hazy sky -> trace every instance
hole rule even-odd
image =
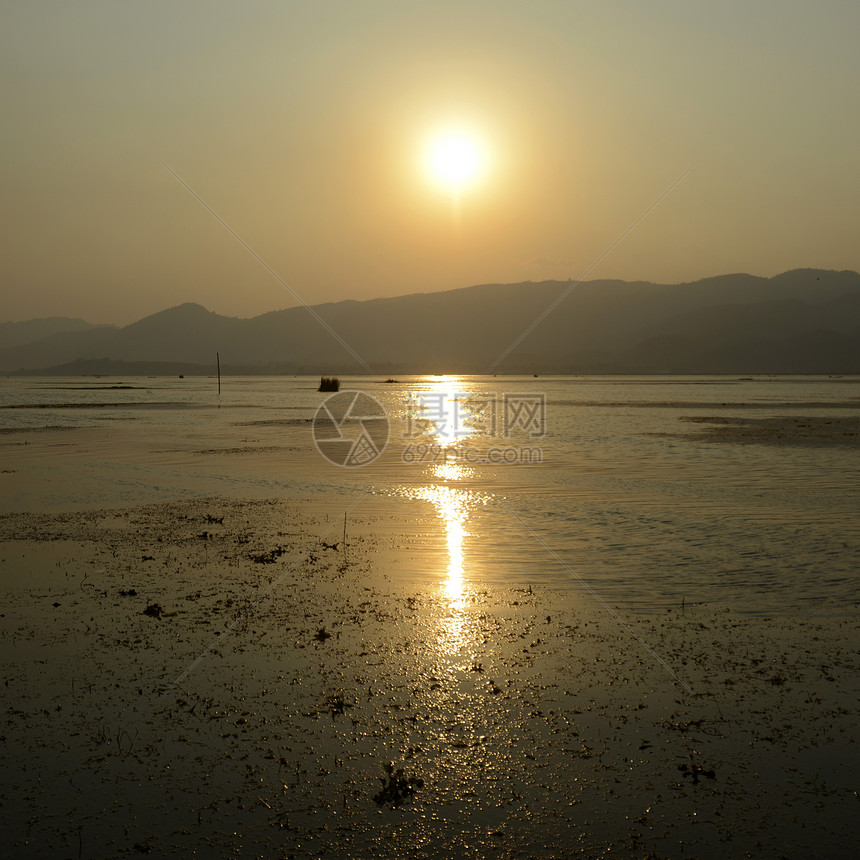
[[[298,303],[165,168],[166,163],[308,303],[366,298],[495,282],[577,278],[690,164],[696,167],[588,276],[672,282],[741,270],[768,276],[793,267],[860,268],[860,4],[855,0],[758,0],[618,2],[565,0],[269,2],[215,0],[0,2],[2,265],[1,321],[59,314],[121,324],[188,300],[228,315],[249,316]],[[430,180],[422,158],[429,138],[451,123],[470,130],[484,149],[481,179],[458,195]]]

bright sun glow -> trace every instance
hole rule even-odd
[[[479,140],[473,134],[459,130],[448,130],[439,134],[430,141],[426,151],[426,166],[429,174],[435,182],[454,192],[460,191],[476,183],[484,172],[487,160],[485,151]]]

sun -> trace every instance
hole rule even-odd
[[[425,152],[425,167],[430,178],[437,184],[455,193],[462,191],[474,185],[482,178],[487,166],[487,156],[485,148],[479,138],[471,132],[459,129],[447,129],[434,135],[427,144]]]

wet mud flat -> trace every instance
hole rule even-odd
[[[741,616],[719,607],[681,606],[656,614],[608,609],[575,592],[410,579],[411,537],[351,516],[346,549],[340,523],[299,502],[209,499],[80,513],[10,514],[0,517],[0,684],[2,689],[0,818],[7,851],[26,857],[476,857],[850,857],[857,838],[858,622],[854,619],[803,620]]]
[[[684,421],[700,426],[696,432],[688,434],[677,434],[684,438],[707,442],[722,442],[738,444],[754,444],[774,446],[833,447],[853,448],[860,452],[860,416],[844,416],[834,415],[829,417],[811,416],[793,416],[758,418],[718,416],[700,417],[683,417]]]

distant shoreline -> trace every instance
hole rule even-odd
[[[372,373],[334,369],[315,371],[303,370],[266,370],[251,368],[234,368],[224,365],[221,372],[221,377],[281,377],[318,379],[323,373],[339,373],[343,379],[364,379],[385,382],[394,374],[405,378],[449,376],[496,378],[525,378],[529,379],[552,378],[657,378],[663,380],[670,378],[684,378],[699,379],[711,377],[722,381],[733,380],[740,382],[766,382],[773,379],[809,378],[851,382],[860,381],[860,371],[808,372],[803,371],[761,372],[698,371],[694,372],[660,371],[637,372],[627,371],[549,371],[540,373],[507,371],[494,373],[467,371],[446,371],[432,372],[397,370]],[[115,362],[101,370],[80,371],[77,367],[65,366],[42,369],[1,372],[0,378],[61,377],[96,379],[111,377],[128,378],[174,378],[179,377],[217,379],[212,368],[196,365],[172,364],[167,367],[161,365]]]

